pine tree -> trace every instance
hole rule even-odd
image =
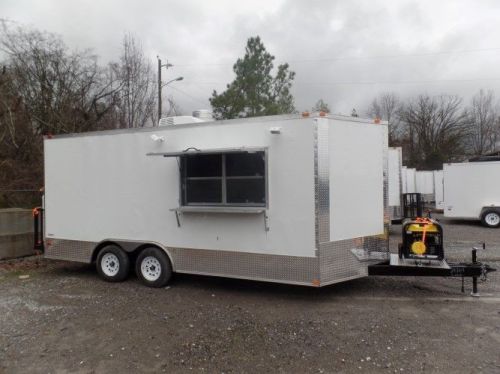
[[[274,58],[266,49],[259,36],[249,38],[246,47],[244,57],[237,60],[233,67],[236,77],[232,83],[228,84],[225,91],[219,94],[214,90],[210,100],[215,118],[226,119],[245,117],[250,117],[279,114],[290,113],[294,112],[294,99],[290,91],[295,73],[289,70],[289,65],[285,63],[278,66],[276,76],[272,77],[273,63]]]

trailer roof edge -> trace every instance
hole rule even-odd
[[[76,133],[61,134],[50,136],[50,140],[58,139],[84,137],[91,136],[98,136],[122,134],[128,134],[144,132],[151,132],[165,130],[175,128],[186,128],[198,126],[222,125],[238,123],[267,122],[294,120],[328,119],[370,124],[378,126],[381,125],[388,125],[388,121],[379,121],[377,123],[372,119],[361,118],[344,115],[334,115],[330,114],[326,116],[322,116],[314,114],[309,116],[305,116],[297,114],[291,114],[289,115],[282,115],[266,116],[246,118],[241,118],[226,120],[218,120],[174,125],[136,128],[114,129]]]

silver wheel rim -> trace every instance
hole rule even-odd
[[[500,215],[496,213],[488,213],[485,217],[485,222],[489,225],[491,226],[495,226],[499,224],[500,222]]]
[[[118,257],[115,254],[111,253],[107,253],[102,257],[101,262],[101,268],[103,272],[106,276],[112,277],[117,275],[119,271],[120,266]]]
[[[147,256],[142,260],[141,265],[141,273],[144,278],[148,281],[153,282],[159,279],[161,272],[161,265],[159,261],[156,257],[151,256]]]

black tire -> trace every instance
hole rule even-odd
[[[123,281],[128,277],[130,269],[130,260],[126,252],[116,245],[109,245],[104,247],[99,251],[96,262],[97,272],[102,279],[109,282],[119,282]]]
[[[481,220],[482,224],[486,227],[492,228],[496,228],[500,227],[500,209],[488,209],[484,210],[481,216]]]
[[[147,286],[155,288],[163,287],[170,281],[172,274],[172,266],[168,257],[164,251],[155,247],[149,247],[142,250],[139,254],[136,260],[136,273],[141,282]]]

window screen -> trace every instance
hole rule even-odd
[[[266,164],[264,151],[249,153],[244,152],[235,153],[183,156],[181,160],[182,190],[182,201],[184,205],[211,205],[234,206],[266,206]]]

